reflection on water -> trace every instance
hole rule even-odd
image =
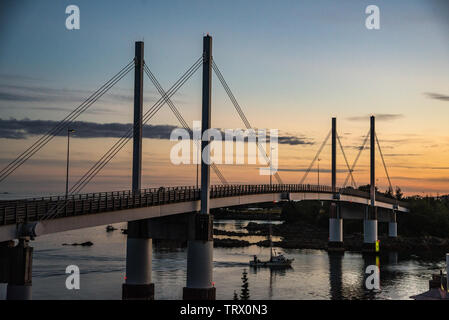
[[[265,224],[269,223],[273,225],[278,225],[284,223],[281,221],[270,221],[250,220],[214,220],[214,228],[221,230],[228,231],[245,233],[249,233],[246,227],[249,223],[261,223]]]
[[[242,271],[247,268],[251,299],[407,299],[412,295],[427,291],[431,274],[444,267],[443,256],[434,261],[390,253],[381,254],[377,260],[358,253],[346,252],[342,255],[329,255],[326,251],[291,249],[282,250],[288,258],[294,258],[291,269],[272,269],[267,268],[251,269],[248,265],[254,254],[263,259],[270,257],[269,249],[252,245],[248,247],[236,248],[214,248],[214,278],[218,299],[232,299],[234,291],[240,292]],[[120,299],[125,270],[126,236],[117,231],[107,233],[104,227],[96,227],[40,237],[31,243],[34,248],[33,275],[33,299]],[[186,280],[186,248],[173,250],[153,250],[153,279],[156,299],[181,299]],[[380,265],[380,291],[370,291],[365,289],[365,267],[374,263]],[[65,285],[65,268],[71,264],[77,265],[81,272],[81,290],[66,290]],[[221,226],[229,230],[240,231],[247,222],[237,221],[220,222]],[[61,246],[62,243],[84,242],[91,241],[95,244],[91,247]],[[126,224],[116,224],[117,229],[124,228]]]
[[[236,236],[218,235],[214,235],[214,239],[227,239],[227,238],[231,239],[242,240],[247,241],[254,244],[258,242],[267,240],[267,236],[250,235],[246,236]],[[272,236],[272,241],[275,242],[280,241],[283,239],[280,237],[276,236]]]

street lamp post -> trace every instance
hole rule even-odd
[[[68,195],[68,187],[69,169],[69,156],[70,138],[70,133],[72,133],[76,131],[72,129],[67,128],[67,159],[66,176],[66,184],[65,197],[67,201]]]
[[[318,163],[317,161],[318,165],[317,172],[318,188],[320,185],[320,164],[319,166],[321,159],[319,158],[317,159]]]
[[[271,146],[270,149],[270,188],[272,185],[272,154],[274,147],[275,146]]]
[[[197,156],[196,173],[196,187],[198,190],[199,186],[199,166],[201,159],[201,152],[200,154],[201,148],[201,143],[197,143]]]

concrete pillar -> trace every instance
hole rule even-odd
[[[128,224],[128,228],[126,262],[126,271],[125,282],[122,287],[122,300],[154,300],[154,285],[151,281],[152,265],[152,240],[149,236],[148,228],[149,220],[145,220],[131,221]],[[144,42],[135,42],[135,70],[134,93],[134,112],[133,135],[133,157],[132,180],[132,190],[134,195],[138,197],[141,187],[142,154],[142,127],[143,105],[143,79],[144,57]]]
[[[202,140],[201,148],[202,152],[201,173],[201,211],[196,217],[196,222],[194,227],[193,238],[188,241],[187,266],[187,276],[186,287],[183,288],[183,300],[215,300],[216,290],[212,283],[213,261],[213,253],[212,222],[209,212],[210,186],[210,169],[209,162],[210,154],[204,151],[210,140]],[[203,38],[203,75],[202,98],[202,138],[206,130],[210,129],[211,121],[211,95],[212,73],[212,38],[208,35]]]
[[[152,240],[148,235],[148,220],[140,220],[138,221],[132,221],[128,223],[128,229],[126,261],[126,277],[122,289],[122,296],[123,300],[154,300],[154,284],[151,283],[152,277]]]
[[[215,300],[216,293],[216,289],[213,285],[213,232],[212,217],[208,214],[199,213],[194,216],[194,225],[189,229],[191,229],[189,237],[187,252],[187,276],[186,287],[183,288],[183,300]]]
[[[342,219],[330,218],[329,229],[329,242],[343,242],[343,228]]]
[[[390,213],[390,219],[388,227],[388,233],[390,238],[396,238],[397,236],[397,225],[396,216],[396,212],[392,211],[394,212]]]
[[[18,245],[10,249],[10,257],[9,255],[10,263],[9,278],[6,296],[7,300],[32,300],[32,258],[33,248],[29,246],[29,239],[20,239]]]
[[[14,246],[14,241],[6,241],[4,242],[0,242],[0,300],[6,300],[7,294],[7,287],[10,276],[11,262],[11,250]]]
[[[7,283],[0,283],[0,301],[2,300],[6,300],[7,292]]]
[[[378,228],[377,211],[377,207],[367,206],[366,211],[364,222],[364,235],[363,252],[376,252],[376,245],[378,238]]]
[[[187,270],[188,274],[187,281],[187,288],[194,288],[198,289],[205,288],[210,288],[212,283],[212,273],[213,242],[211,241],[192,240],[188,242]]]
[[[343,220],[341,217],[339,204],[333,201],[330,205],[329,231],[329,236],[328,251],[344,251],[343,238]]]

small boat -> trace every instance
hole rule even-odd
[[[259,260],[256,255],[254,255],[254,259],[251,261],[249,263],[251,267],[278,267],[287,268],[291,266],[292,262],[295,259],[287,259],[283,254],[277,253],[272,251],[272,252],[270,256],[270,260],[264,261]]]
[[[271,224],[269,228],[270,254],[270,259],[266,261],[262,261],[257,258],[257,254],[253,256],[253,260],[249,261],[249,265],[252,267],[262,267],[283,268],[287,268],[291,267],[291,265],[294,259],[287,259],[283,254],[279,253],[277,253],[275,249],[273,249],[272,245],[271,228]]]

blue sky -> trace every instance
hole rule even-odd
[[[417,166],[444,165],[444,153],[449,152],[447,125],[449,114],[448,102],[443,99],[430,99],[426,93],[449,95],[449,41],[448,37],[449,5],[443,0],[406,0],[384,1],[340,0],[268,1],[39,1],[4,0],[0,6],[0,83],[3,94],[13,84],[17,94],[21,89],[38,88],[42,94],[54,95],[50,101],[24,101],[0,100],[0,118],[59,120],[80,101],[133,58],[134,41],[145,40],[145,60],[166,90],[201,54],[202,36],[208,32],[214,37],[213,52],[214,58],[254,126],[258,127],[275,128],[319,142],[327,133],[331,116],[337,116],[342,131],[354,133],[347,143],[356,143],[368,128],[368,121],[362,122],[353,119],[374,114],[391,116],[389,121],[379,122],[378,129],[384,136],[386,148],[393,148],[401,154],[424,154],[427,147],[438,144],[443,151],[435,149],[428,157],[413,158]],[[131,90],[133,81],[130,74],[112,92],[124,97],[122,101],[106,97],[90,113],[82,117],[83,121],[129,123],[132,118]],[[200,73],[173,99],[189,123],[200,118]],[[213,125],[222,128],[242,127],[241,123],[223,91],[214,79]],[[81,30],[68,31],[65,27],[65,7],[71,4],[79,5],[81,15]],[[380,7],[381,30],[365,29],[365,7],[372,4]],[[317,146],[305,146],[299,150],[285,150],[285,156],[311,158]],[[154,119],[157,124],[177,124],[175,118],[166,109]],[[157,98],[154,88],[146,80],[145,101],[148,106]],[[0,158],[13,157],[13,151],[32,142],[16,141],[17,145]],[[390,162],[400,167],[404,162],[403,157],[390,157]],[[445,172],[440,172],[446,186],[449,193],[449,181]],[[285,163],[286,167],[304,166],[291,160]],[[406,172],[397,172],[398,178],[407,178]],[[393,140],[408,140],[399,146]],[[1,143],[10,145],[11,141],[3,138]]]

